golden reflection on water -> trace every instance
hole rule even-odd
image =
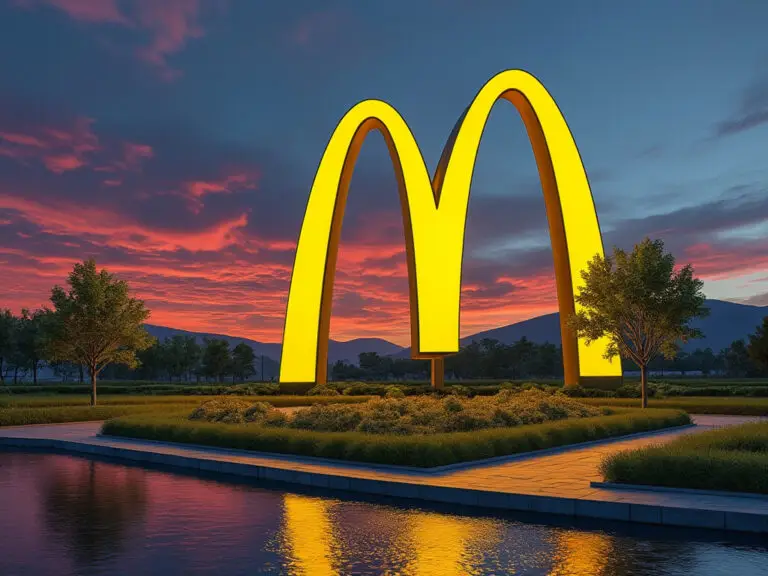
[[[290,494],[284,496],[284,525],[285,551],[289,562],[288,566],[290,574],[296,576],[332,576],[338,574],[334,566],[334,556],[338,548],[336,544],[330,512],[336,502]]]
[[[467,576],[481,573],[475,566],[482,566],[482,551],[494,548],[500,539],[499,524],[489,520],[464,518],[454,518],[438,514],[421,513],[417,516],[409,518],[403,537],[409,541],[410,558],[401,574],[420,576]]]
[[[598,533],[582,533],[569,531],[560,533],[555,536],[554,564],[548,576],[602,576],[605,572],[613,548],[611,538]]]
[[[500,525],[490,520],[452,517],[433,513],[420,513],[415,516],[402,517],[403,522],[395,541],[390,541],[389,547],[379,532],[380,553],[394,563],[394,571],[386,570],[387,574],[422,576],[468,576],[481,573],[477,567],[483,564],[482,557],[484,553],[494,550],[501,540]],[[340,542],[343,532],[334,522],[344,522],[343,509],[336,510],[337,502],[297,495],[286,494],[284,500],[283,544],[290,575],[329,576],[339,574],[340,567],[345,565],[343,551],[353,553],[349,542]],[[377,526],[359,526],[356,532],[378,531]]]

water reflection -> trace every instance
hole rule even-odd
[[[73,554],[73,560],[79,565],[87,566],[118,554],[124,543],[131,535],[130,530],[142,521],[146,511],[146,476],[140,468],[119,468],[99,462],[68,459],[57,459],[48,462],[43,480],[43,499],[44,515],[49,533],[63,540]]]
[[[573,576],[580,575],[601,576],[605,574],[608,563],[613,554],[611,538],[603,534],[595,533],[564,532],[556,535],[554,539],[555,547],[553,558],[553,566],[548,575],[553,576]],[[622,572],[613,572],[617,575]]]
[[[737,545],[698,535],[658,529],[582,530],[541,524],[541,517],[526,523],[503,518],[477,517],[293,493],[63,456],[0,452],[0,571],[1,575],[240,574],[304,575],[369,574],[463,576],[490,574],[572,576],[708,576],[726,573],[748,576],[766,574],[765,542],[744,539]]]
[[[418,516],[409,518],[405,525],[404,537],[411,550],[411,558],[406,565],[403,572],[407,574],[431,576],[456,576],[481,574],[480,567],[484,564],[483,559],[487,551],[495,549],[500,541],[500,527],[497,523],[487,520],[454,518],[438,514],[424,513]]]
[[[283,530],[287,563],[286,567],[291,575],[302,576],[332,576],[338,573],[338,569],[334,568],[334,564],[338,565],[338,560],[334,561],[334,556],[338,559],[338,548],[329,511],[336,504],[331,501],[286,494],[283,501],[284,519]]]

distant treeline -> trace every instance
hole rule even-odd
[[[509,346],[494,339],[484,339],[463,347],[459,353],[446,357],[445,362],[446,377],[463,380],[468,379],[555,379],[563,377],[562,349],[551,343],[535,344],[524,337]],[[717,375],[725,377],[768,377],[768,370],[749,353],[750,346],[743,340],[738,340],[716,354],[710,348],[697,349],[690,353],[681,351],[674,359],[656,358],[649,366],[650,371],[678,373],[682,375],[693,372],[708,376]],[[427,379],[430,374],[430,361],[387,357],[371,352],[359,354],[359,367],[339,360],[332,366],[331,377],[335,380],[353,380],[374,381],[390,379]],[[633,362],[625,359],[621,362],[625,373],[640,370]]]
[[[249,345],[243,342],[232,348],[225,339],[206,338],[201,345],[194,337],[178,335],[152,344],[148,349],[137,351],[138,366],[134,368],[113,363],[105,368],[103,377],[110,380],[162,380],[170,382],[212,382],[262,380],[262,358],[256,356]],[[563,376],[562,352],[560,347],[550,343],[540,344],[522,338],[509,346],[493,339],[484,339],[461,348],[460,352],[445,358],[446,377],[454,379],[557,379]],[[23,311],[19,317],[5,310],[0,312],[0,383],[17,382],[31,376],[35,383],[40,368],[48,366],[62,382],[83,381],[88,375],[84,367],[70,362],[55,361],[49,358],[48,331],[51,325],[46,311]],[[716,354],[710,348],[678,353],[674,359],[656,358],[649,366],[650,371],[686,374],[690,372],[729,377],[767,377],[768,373],[755,350],[764,335],[759,331],[750,337],[750,344],[740,339]],[[330,377],[336,381],[422,380],[430,377],[430,361],[382,356],[374,352],[359,354],[359,365],[339,361],[331,366]],[[631,361],[623,360],[624,371],[638,370]]]
[[[244,342],[232,348],[224,339],[205,339],[201,346],[192,336],[174,336],[161,342],[156,340],[149,348],[137,352],[138,366],[134,368],[119,364],[111,364],[104,369],[103,376],[108,379],[147,380],[159,380],[189,382],[209,381],[222,382],[226,380],[245,381],[261,375],[261,359],[256,357],[252,348]],[[85,366],[70,362],[54,360],[51,347],[52,331],[51,313],[47,310],[29,311],[25,309],[19,317],[6,310],[0,310],[0,383],[16,383],[30,376],[36,384],[40,368],[49,367],[62,382],[83,381],[89,377]]]

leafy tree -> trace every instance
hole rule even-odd
[[[747,352],[750,359],[756,364],[763,369],[768,369],[768,315],[763,320],[761,325],[757,327],[754,334],[749,335],[749,343],[747,346]]]
[[[701,291],[703,283],[694,277],[692,267],[688,264],[675,272],[675,257],[664,252],[663,241],[645,238],[630,254],[615,247],[612,256],[603,257],[596,255],[582,274],[584,285],[575,301],[584,308],[568,320],[571,327],[589,343],[606,336],[610,343],[606,353],[608,357],[620,356],[631,359],[641,368],[642,407],[647,407],[647,366],[659,353],[669,358],[674,357],[680,343],[702,336],[701,332],[688,324],[692,319],[705,316],[709,310],[704,307],[705,297]]]
[[[198,373],[202,355],[202,349],[194,336],[187,336],[184,340],[184,368],[186,377],[188,380],[191,373]]]
[[[742,338],[738,340],[733,341],[729,347],[723,350],[723,354],[727,375],[741,377],[746,376],[750,373],[752,365],[747,346]]]
[[[53,327],[52,351],[55,360],[67,360],[84,365],[88,372],[91,382],[91,405],[96,405],[97,377],[108,363],[123,364],[133,368],[138,365],[137,352],[147,349],[154,340],[142,326],[150,315],[143,301],[129,296],[129,285],[124,281],[118,280],[105,270],[97,271],[95,260],[91,259],[76,265],[68,277],[69,292],[58,286],[53,287],[51,300],[55,308]]]
[[[0,384],[5,384],[5,372],[6,366],[14,355],[16,348],[17,325],[18,321],[8,308],[0,311]]]
[[[176,335],[171,338],[166,338],[162,346],[164,364],[170,382],[175,377],[180,379],[185,372],[187,367],[186,354],[186,346],[185,337],[180,335]]]
[[[49,338],[50,312],[46,310],[38,310],[31,312],[24,308],[17,324],[17,349],[20,361],[33,373],[33,384],[37,384],[37,375],[41,364],[48,354],[49,348]]]
[[[241,341],[232,351],[232,370],[233,380],[236,377],[243,381],[255,374],[256,370],[254,365],[255,361],[255,354],[251,346]]]
[[[232,361],[228,341],[221,339],[211,339],[207,338],[203,341],[205,342],[202,361],[202,370],[205,375],[221,382],[231,366]]]

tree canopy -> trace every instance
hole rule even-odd
[[[675,270],[675,256],[665,252],[663,241],[646,238],[629,253],[615,247],[612,256],[595,256],[582,273],[583,285],[575,300],[583,308],[569,320],[570,327],[589,344],[606,336],[609,341],[606,357],[620,356],[631,360],[640,368],[643,393],[642,406],[647,406],[647,366],[659,354],[667,358],[674,357],[680,344],[702,336],[701,331],[691,326],[691,320],[708,315],[701,280],[694,278],[692,266],[687,265]]]
[[[68,277],[69,291],[59,286],[53,288],[51,298],[55,311],[51,343],[52,357],[56,360],[65,360],[85,366],[91,379],[91,404],[96,404],[96,383],[99,373],[109,364],[122,364],[132,367],[137,365],[136,353],[149,347],[154,340],[142,326],[150,315],[143,301],[130,296],[128,284],[104,270],[97,271],[95,260],[91,259],[76,265]]]

